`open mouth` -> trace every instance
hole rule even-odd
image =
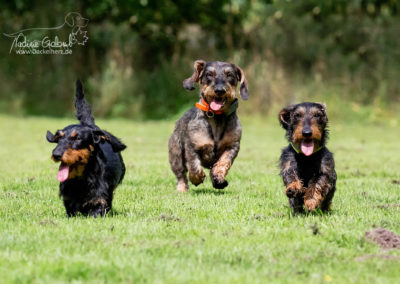
[[[225,103],[225,100],[222,100],[222,98],[217,98],[213,100],[210,104],[210,108],[214,111],[218,111],[222,109]]]
[[[69,165],[65,164],[66,163],[61,163],[59,169],[58,173],[57,178],[60,182],[63,182],[67,180],[69,175],[70,169]]]
[[[314,141],[311,139],[305,139],[301,141],[301,151],[304,155],[309,156],[312,154],[313,154],[315,145],[314,146]]]

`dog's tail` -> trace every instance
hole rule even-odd
[[[94,126],[95,125],[94,118],[92,115],[90,106],[89,105],[86,100],[85,101],[84,94],[82,84],[79,79],[78,81],[77,79],[76,86],[76,93],[75,100],[76,116],[78,120],[79,120],[81,124]]]

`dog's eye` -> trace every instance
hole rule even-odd
[[[206,77],[213,77],[213,74],[210,72],[206,72]]]
[[[321,116],[321,114],[319,113],[314,113],[313,117],[314,116],[316,118],[320,118]]]
[[[232,72],[228,72],[227,75],[227,77],[232,77],[233,79],[234,75]]]
[[[295,113],[295,115],[294,115],[296,119],[298,119],[302,117],[302,114],[300,113]]]

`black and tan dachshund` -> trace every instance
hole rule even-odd
[[[58,144],[52,153],[52,159],[56,162],[61,162],[58,173],[58,179],[60,182],[60,195],[63,199],[64,205],[68,216],[74,216],[79,212],[85,215],[89,215],[94,217],[103,216],[111,209],[114,189],[121,183],[125,173],[125,166],[120,152],[127,147],[117,138],[108,132],[96,126],[89,106],[85,99],[81,83],[78,79],[76,83],[76,95],[75,100],[76,116],[81,124],[70,125],[61,130],[58,130],[54,135],[48,130],[46,137],[49,142]]]
[[[289,204],[293,209],[295,214],[304,212],[303,204],[309,213],[319,207],[323,211],[328,211],[336,189],[336,176],[334,160],[331,152],[325,146],[328,136],[327,125],[328,121],[325,104],[305,102],[303,103],[289,106],[281,110],[279,114],[279,119],[282,126],[286,131],[286,136],[290,144],[282,150],[280,161],[280,173],[286,188],[286,194],[289,199]]]

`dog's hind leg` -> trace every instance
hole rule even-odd
[[[204,180],[206,176],[202,168],[200,159],[199,158],[197,154],[193,149],[189,147],[185,147],[185,159],[187,163],[187,167],[189,172],[189,178],[190,182],[196,186],[202,183],[203,183]]]
[[[186,177],[187,171],[184,158],[183,150],[179,142],[178,136],[174,132],[169,141],[169,160],[171,168],[175,175],[177,179],[177,184],[176,188],[178,192],[187,192],[189,187],[188,184],[187,175]]]
[[[99,197],[95,197],[88,201],[83,205],[83,211],[88,214],[88,215],[96,218],[96,217],[100,216],[104,217],[107,212],[111,209],[111,207],[104,198]]]
[[[324,212],[330,211],[330,208],[332,201],[336,188],[334,186],[328,193],[325,198],[322,202],[320,206],[321,210]]]

